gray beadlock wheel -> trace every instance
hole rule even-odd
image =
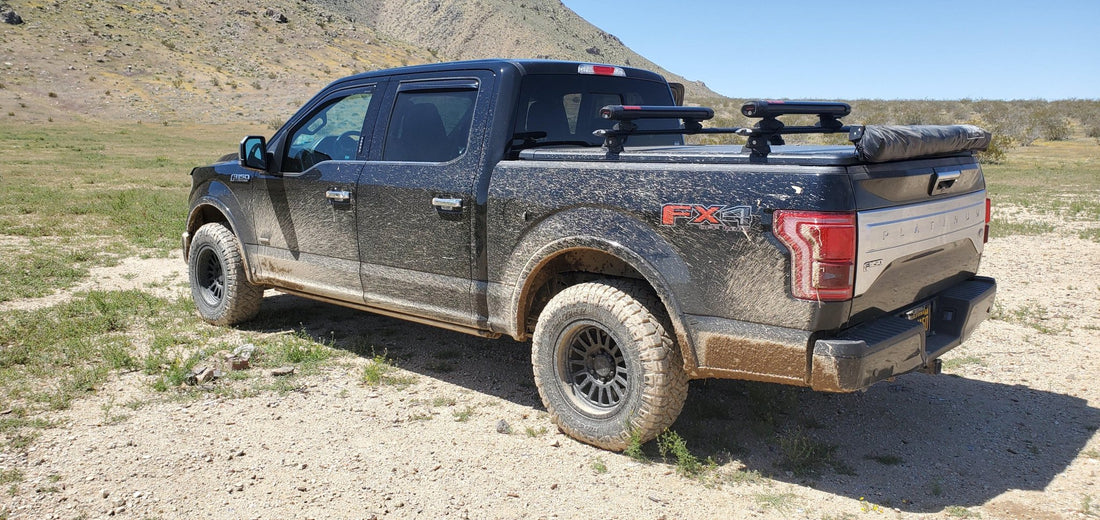
[[[686,399],[688,379],[684,371],[681,356],[662,317],[660,301],[648,289],[638,283],[616,280],[601,280],[571,286],[553,297],[539,316],[532,344],[532,360],[536,384],[542,399],[553,420],[563,432],[581,441],[609,450],[624,450],[634,434],[641,443],[652,439],[670,426],[678,416]]]
[[[188,266],[192,296],[199,313],[204,320],[214,325],[231,325],[250,320],[258,313],[264,290],[248,282],[238,241],[230,229],[222,223],[208,223],[197,229],[190,246]]]

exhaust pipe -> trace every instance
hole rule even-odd
[[[937,375],[942,373],[942,361],[939,359],[934,359],[926,365],[919,370],[919,372],[932,375]]]

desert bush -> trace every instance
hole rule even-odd
[[[1052,107],[1048,106],[1038,109],[1030,114],[1030,122],[1029,135],[1033,135],[1047,140],[1054,141],[1064,140],[1070,137],[1071,128],[1067,117]]]
[[[1100,144],[1100,124],[1094,124],[1086,128],[1086,135],[1093,138],[1097,140],[1098,144]]]
[[[999,161],[1000,153],[1016,146],[1027,146],[1039,139],[1056,141],[1070,139],[1078,126],[1088,136],[1100,141],[1100,100],[1080,99],[1050,101],[1042,100],[979,100],[966,99],[953,101],[857,99],[845,101],[852,106],[852,113],[843,119],[847,124],[858,125],[868,124],[883,125],[927,124],[940,125],[979,121],[978,125],[992,132],[995,137],[991,152],[986,154],[984,161]],[[714,98],[689,99],[689,105],[712,107],[715,111],[715,118],[703,125],[710,127],[751,127],[757,120],[743,117],[739,108],[748,99]],[[695,136],[688,142],[709,144],[740,143],[742,139],[726,135]],[[788,125],[814,124],[817,119],[811,116],[787,116],[781,120]],[[839,139],[824,139],[828,142],[841,141]]]
[[[1013,142],[1011,138],[1003,134],[994,133],[990,143],[986,150],[977,153],[977,157],[982,164],[999,164],[1003,162],[1006,156],[1007,152],[1012,148]]]

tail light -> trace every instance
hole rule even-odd
[[[853,298],[856,236],[855,213],[795,211],[780,210],[774,213],[774,234],[791,251],[792,279],[792,293],[796,298],[819,301],[841,301]]]
[[[991,199],[987,198],[985,206],[985,225],[983,237],[983,243],[987,243],[989,239],[990,226],[991,218]]]

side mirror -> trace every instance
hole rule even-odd
[[[267,171],[268,167],[268,153],[266,147],[266,139],[262,136],[246,136],[240,143],[239,162],[242,167],[263,171]]]

